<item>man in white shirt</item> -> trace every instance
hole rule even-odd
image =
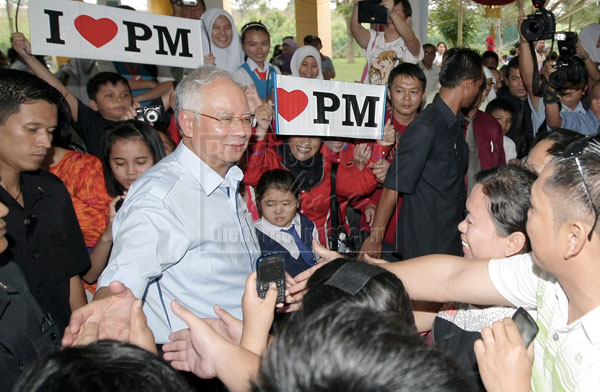
[[[254,263],[260,252],[250,214],[237,190],[244,173],[235,165],[244,153],[256,118],[249,112],[247,100],[240,86],[232,80],[228,73],[213,67],[202,67],[186,77],[178,86],[176,93],[175,114],[183,139],[174,152],[150,169],[131,186],[126,199],[113,224],[114,245],[108,265],[99,280],[95,300],[110,296],[109,283],[120,280],[137,298],[144,299],[144,311],[158,344],[167,343],[169,334],[186,326],[171,310],[170,302],[175,299],[201,317],[214,317],[213,306],[217,304],[241,319],[241,302],[246,277],[254,269]]]
[[[540,330],[532,347],[526,350],[515,325],[509,318],[481,332],[483,339],[475,344],[481,375],[487,390],[533,391],[567,390],[572,391],[596,390],[600,377],[600,263],[597,257],[600,252],[600,238],[596,224],[600,199],[600,137],[578,139],[567,147],[562,157],[555,158],[545,166],[531,191],[531,208],[528,215],[527,232],[531,242],[532,253],[507,259],[473,261],[447,256],[429,256],[384,266],[401,278],[413,300],[444,301],[460,301],[483,305],[519,306],[537,310],[537,323]]]
[[[440,88],[439,75],[441,67],[434,64],[435,56],[437,52],[435,46],[428,43],[423,45],[424,56],[419,65],[419,66],[423,71],[426,77],[427,83],[426,91],[426,95],[438,92]]]

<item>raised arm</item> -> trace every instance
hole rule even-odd
[[[352,35],[357,42],[361,48],[366,49],[368,45],[370,38],[370,32],[359,23],[358,18],[358,4],[359,0],[354,0],[354,3],[351,18],[350,24],[350,28]]]
[[[399,34],[403,39],[406,46],[409,51],[415,58],[419,59],[422,48],[421,43],[416,36],[409,23],[409,18],[406,18],[405,14],[394,9],[394,0],[387,0],[384,5],[390,9],[390,22],[392,23]]]
[[[440,302],[460,302],[484,305],[493,305],[512,306],[512,304],[497,291],[492,282],[488,272],[489,260],[471,260],[456,256],[442,255],[431,255],[394,263],[382,264],[381,266],[398,276],[402,281],[408,293],[412,300]]]
[[[519,69],[523,82],[532,104],[537,109],[540,102],[540,97],[533,95],[533,77],[534,73],[533,64],[533,59],[529,43],[522,35],[520,27],[525,17],[520,17],[519,20],[519,28],[518,28],[520,37],[521,49],[519,57]]]
[[[35,75],[42,79],[55,88],[61,93],[67,102],[70,108],[73,121],[77,122],[78,104],[77,98],[64,86],[60,80],[55,77],[52,73],[31,54],[31,47],[29,42],[22,33],[13,33],[12,38],[12,48],[16,51],[20,58],[32,71]]]

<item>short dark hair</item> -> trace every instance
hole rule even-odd
[[[574,141],[584,137],[583,135],[577,132],[570,130],[562,128],[557,128],[549,132],[539,132],[534,141],[533,146],[537,145],[537,144],[543,140],[547,140],[552,142],[550,147],[548,148],[546,152],[554,157],[558,157],[562,156],[567,147]]]
[[[166,156],[163,143],[157,131],[151,126],[144,122],[136,120],[128,120],[115,123],[106,128],[102,137],[102,160],[107,193],[113,197],[122,195],[125,190],[122,185],[118,183],[110,167],[110,154],[114,144],[117,140],[137,138],[141,139],[147,146],[153,158],[153,163],[155,164]]]
[[[60,132],[68,128],[71,121],[71,113],[67,102],[59,91],[43,80],[32,74],[23,71],[8,69],[2,69],[0,72],[0,125],[4,125],[9,117],[19,111],[22,104],[30,104],[36,101],[44,101],[57,107],[57,128],[55,131],[54,137],[60,134]]]
[[[128,392],[133,390],[175,392],[192,390],[180,374],[167,363],[155,355],[138,347],[116,341],[100,340],[85,346],[69,347],[48,356],[39,360],[23,374],[13,389],[14,392],[95,391]]]
[[[421,82],[422,88],[425,92],[427,82],[426,77],[422,69],[418,65],[410,63],[405,63],[400,64],[391,70],[388,79],[388,90],[392,91],[391,90],[394,79],[398,76],[404,76],[416,79]]]
[[[519,69],[519,56],[516,56],[512,58],[506,66],[506,75],[507,79],[509,78],[511,70],[514,69],[520,70]]]
[[[274,188],[278,190],[291,192],[298,201],[299,197],[299,188],[296,179],[288,170],[280,169],[274,169],[266,172],[262,175],[255,190],[255,196],[258,207],[268,189]]]
[[[516,232],[521,232],[526,236],[527,240],[521,252],[526,252],[530,250],[529,240],[526,233],[527,213],[530,207],[530,192],[533,184],[537,177],[536,174],[522,167],[514,165],[507,165],[485,170],[483,170],[476,174],[475,179],[478,184],[482,185],[482,190],[489,200],[488,210],[498,233],[504,237]]]
[[[486,50],[481,56],[482,62],[483,62],[488,58],[493,58],[496,62],[498,65],[500,62],[499,57],[497,53],[493,51],[489,50]]]
[[[436,46],[432,45],[434,44],[428,43],[426,43],[422,45],[423,49],[424,50],[429,47],[430,48],[434,48],[432,49],[436,50]]]
[[[401,280],[393,274],[374,265],[372,268],[380,268],[381,270],[378,274],[370,278],[356,294],[352,295],[339,288],[326,283],[330,278],[343,267],[349,280],[360,275],[360,270],[355,267],[364,263],[350,258],[338,258],[319,268],[310,278],[307,284],[307,291],[303,299],[303,303],[301,312],[307,315],[330,303],[343,303],[348,302],[354,305],[374,310],[398,314],[402,320],[407,329],[416,331],[414,318],[409,297]]]
[[[253,386],[253,391],[281,392],[286,391],[308,392],[313,391],[407,392],[422,391],[446,392],[455,391],[473,391],[474,387],[467,375],[451,358],[434,348],[425,346],[417,333],[403,329],[402,319],[399,315],[389,312],[375,311],[367,308],[333,303],[324,307],[307,317],[294,314],[265,352],[259,375]]]
[[[267,28],[262,22],[258,21],[254,22],[251,22],[247,23],[242,27],[241,32],[241,43],[244,44],[246,36],[247,33],[251,31],[261,31],[267,34],[267,36],[270,41],[270,34]]]
[[[95,101],[97,100],[96,97],[100,87],[110,83],[110,84],[114,86],[121,82],[125,84],[131,93],[131,90],[129,84],[126,78],[117,73],[113,72],[100,72],[93,77],[88,81],[86,90],[89,98]]]
[[[464,81],[471,80],[480,80],[484,77],[481,59],[480,55],[475,50],[467,48],[451,48],[444,53],[447,54],[440,72],[439,79],[441,87],[448,88],[454,88]]]
[[[503,98],[495,98],[494,100],[490,101],[486,107],[485,112],[489,114],[493,114],[496,110],[500,110],[505,111],[511,114],[512,115],[514,115],[514,108],[513,104],[509,101]]]
[[[577,155],[579,163],[571,156],[554,157],[551,162],[553,166],[553,172],[548,178],[545,185],[545,191],[551,200],[555,225],[574,218],[586,220],[594,216],[594,206],[596,210],[600,204],[600,136],[582,138],[573,142],[566,150],[573,148],[575,143],[580,143],[581,154]],[[584,181],[589,191],[590,197],[587,196]],[[599,231],[597,224],[595,232]]]
[[[394,5],[396,5],[400,3],[402,3],[404,10],[405,17],[407,18],[412,16],[412,7],[409,1],[410,0],[394,0]]]

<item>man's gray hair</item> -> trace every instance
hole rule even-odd
[[[187,110],[202,111],[202,91],[205,86],[220,77],[227,78],[234,81],[232,75],[228,72],[214,66],[206,65],[208,66],[202,66],[195,70],[191,73],[184,77],[175,90],[175,101],[174,108],[176,123],[181,135],[181,127],[179,123],[179,113],[183,110]]]

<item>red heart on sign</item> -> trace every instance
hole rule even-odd
[[[277,88],[278,112],[283,118],[289,122],[294,119],[304,111],[308,104],[308,98],[305,93],[300,90],[294,90],[289,92],[281,88]]]
[[[118,27],[116,23],[107,18],[95,19],[86,15],[81,15],[76,18],[74,22],[76,28],[83,38],[84,38],[93,45],[98,48],[111,41],[116,35],[118,31]]]

